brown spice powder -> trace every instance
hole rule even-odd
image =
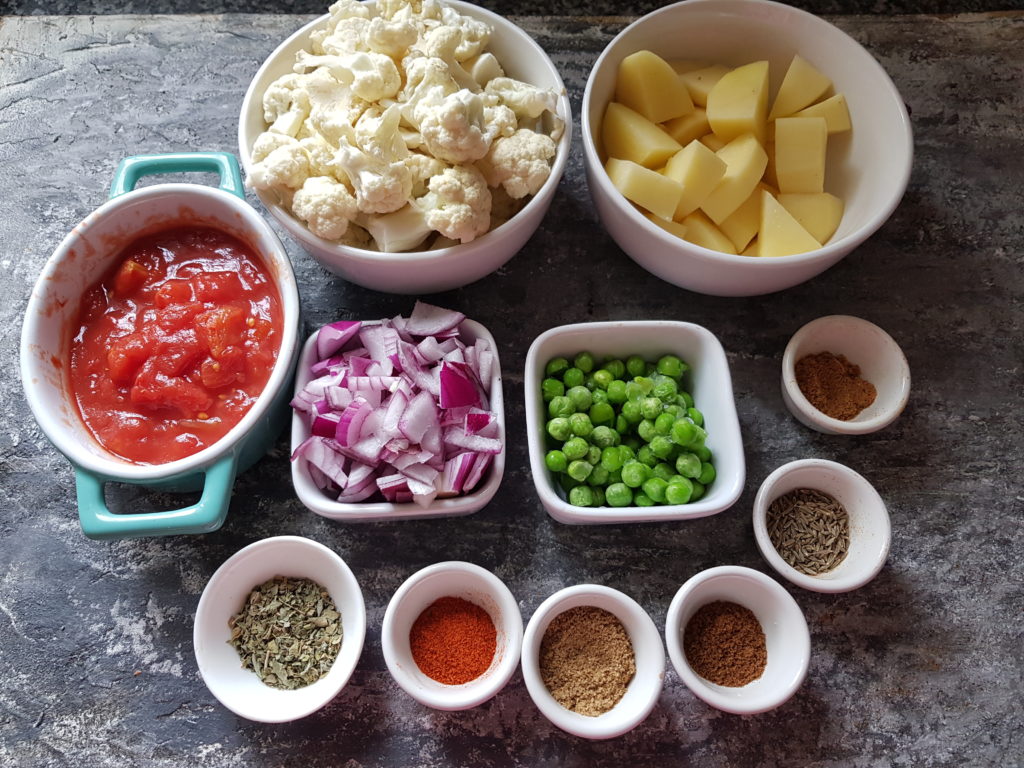
[[[759,678],[763,673],[767,662],[766,641],[762,627],[751,610],[734,602],[715,601],[700,607],[691,617],[684,630],[684,652],[688,662],[696,674],[712,683],[729,687],[741,687]]]
[[[848,361],[844,356],[826,351],[804,356],[795,363],[795,373],[798,387],[810,403],[818,410],[833,418],[845,421],[852,419],[874,402],[877,394],[874,385],[860,377],[860,367]]]
[[[623,696],[636,671],[634,650],[622,623],[609,611],[593,606],[578,606],[559,614],[549,625],[541,641],[539,665],[542,680],[555,699],[566,708],[585,716],[598,716],[612,709]]]

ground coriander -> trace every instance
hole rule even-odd
[[[877,392],[874,385],[860,377],[860,368],[844,356],[826,351],[801,357],[795,364],[795,375],[799,389],[812,405],[827,416],[844,421],[851,420],[875,401]]]

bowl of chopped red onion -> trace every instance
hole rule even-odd
[[[368,521],[468,515],[480,510],[493,498],[502,479],[505,459],[505,425],[500,364],[494,339],[485,327],[457,312],[417,302],[410,316],[368,321],[344,320],[328,324],[311,335],[301,352],[292,407],[292,479],[299,499],[310,511],[335,520]]]

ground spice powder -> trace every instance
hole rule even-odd
[[[426,608],[415,621],[410,632],[410,646],[414,661],[422,672],[438,682],[449,685],[460,685],[480,677],[490,666],[496,653],[497,637],[495,625],[487,612],[478,605],[459,597],[442,597]]]
[[[860,367],[847,360],[844,356],[825,351],[816,354],[806,355],[795,363],[795,373],[798,387],[810,403],[818,410],[833,418],[845,421],[853,419],[865,408],[873,403],[877,394],[874,385],[860,377]]]
[[[623,696],[636,671],[634,650],[622,623],[609,611],[593,606],[579,606],[568,610],[555,617],[549,625],[541,641],[539,665],[542,680],[555,699],[566,708],[585,716],[598,716],[612,709]]]
[[[715,601],[699,607],[684,629],[684,652],[688,662],[696,674],[712,683],[730,687],[741,687],[759,678],[763,673],[767,662],[766,641],[762,627],[751,610],[734,602]]]

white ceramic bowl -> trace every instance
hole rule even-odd
[[[286,722],[309,715],[329,703],[346,685],[361,655],[366,627],[365,607],[358,582],[344,561],[332,550],[312,540],[294,536],[279,536],[258,541],[240,550],[218,568],[203,591],[196,612],[193,636],[195,656],[202,678],[213,695],[232,712],[250,720],[272,723]],[[229,618],[238,612],[253,589],[276,576],[311,579],[327,589],[342,617],[343,639],[338,656],[328,673],[314,684],[294,690],[282,690],[263,684],[255,673],[242,667],[238,654],[230,642]]]
[[[387,606],[382,625],[382,648],[388,669],[400,687],[422,704],[440,710],[463,710],[477,706],[493,697],[508,683],[519,661],[523,636],[523,622],[516,599],[502,581],[492,573],[472,563],[453,561],[438,563],[423,569],[409,577],[395,593]],[[497,647],[491,666],[480,677],[461,685],[445,685],[422,673],[414,660],[410,647],[410,633],[413,625],[422,612],[434,602],[443,597],[461,598],[482,607],[490,616],[497,631]]]
[[[367,522],[389,520],[460,516],[475,513],[488,504],[495,495],[503,477],[507,447],[503,445],[502,452],[494,456],[491,466],[478,486],[471,493],[453,498],[436,499],[425,507],[414,503],[367,502],[345,503],[329,497],[311,480],[306,461],[292,461],[291,467],[293,484],[300,501],[313,512],[331,519],[349,522]],[[469,344],[480,338],[486,340],[494,354],[491,383],[489,395],[490,408],[497,416],[501,436],[504,443],[506,434],[502,380],[497,348],[494,338],[484,326],[472,320],[464,320],[460,327],[460,338]],[[314,333],[309,337],[300,354],[294,392],[299,393],[311,378],[310,368],[316,358]],[[293,451],[310,436],[311,430],[305,414],[295,412],[292,418],[291,446]]]
[[[588,739],[599,740],[617,737],[635,728],[649,715],[657,701],[663,686],[665,662],[665,651],[657,628],[648,614],[636,601],[619,591],[602,585],[582,584],[563,589],[550,596],[536,609],[527,626],[523,642],[521,666],[526,687],[535,704],[552,723],[566,732]],[[596,717],[579,714],[565,707],[556,700],[543,682],[539,667],[541,642],[552,620],[565,611],[581,606],[594,606],[613,613],[623,625],[634,651],[636,672],[624,695],[612,709]]]
[[[871,484],[857,472],[839,463],[818,459],[808,459],[788,463],[775,470],[762,483],[754,502],[753,521],[756,540],[763,557],[778,573],[792,583],[809,590],[825,593],[840,593],[857,589],[870,581],[879,573],[887,558],[891,541],[891,524],[885,503]],[[773,546],[768,533],[766,519],[768,507],[776,499],[798,488],[807,488],[827,493],[841,503],[849,515],[850,541],[847,557],[832,571],[815,576],[802,573],[786,563]]]
[[[572,524],[613,524],[691,519],[715,514],[731,507],[742,493],[745,477],[745,459],[726,355],[718,339],[708,330],[695,324],[672,321],[612,321],[561,326],[548,330],[535,339],[527,354],[524,379],[529,457],[535,487],[546,510],[557,521]],[[580,507],[569,504],[555,478],[545,465],[545,427],[547,412],[540,390],[547,362],[557,356],[573,357],[582,351],[590,351],[599,362],[605,354],[624,358],[634,353],[652,361],[665,354],[675,354],[692,367],[685,378],[698,410],[704,414],[708,445],[717,476],[702,498],[689,504],[642,507]]]
[[[854,435],[875,432],[889,425],[902,413],[909,399],[910,385],[909,365],[902,350],[892,337],[878,326],[860,318],[843,315],[832,315],[819,318],[808,323],[794,334],[784,352],[782,367],[782,395],[786,406],[797,420],[814,430],[828,434]],[[860,367],[860,376],[876,387],[876,400],[852,419],[845,421],[828,416],[813,406],[802,393],[796,381],[795,364],[806,355],[825,351],[845,356],[848,361]]]
[[[316,236],[269,193],[258,190],[257,195],[270,213],[323,267],[353,283],[376,290],[399,294],[425,294],[458,288],[480,279],[500,268],[523,247],[539,226],[551,203],[568,159],[572,133],[571,112],[568,96],[559,72],[544,50],[523,30],[505,18],[478,6],[458,0],[445,0],[446,4],[463,14],[490,24],[494,30],[488,48],[496,57],[509,76],[540,87],[554,89],[559,95],[559,115],[565,122],[565,130],[559,142],[549,178],[541,188],[511,220],[469,243],[432,251],[383,253],[341,245]],[[280,76],[291,72],[296,52],[306,47],[309,34],[326,23],[326,15],[304,26],[288,38],[267,58],[254,77],[243,99],[238,132],[239,153],[247,175],[251,167],[251,150],[256,138],[267,128],[263,118],[262,97],[268,86]]]
[[[911,125],[904,103],[892,81],[871,54],[845,33],[824,20],[794,7],[765,0],[689,0],[656,10],[627,27],[605,49],[594,66],[587,83],[582,106],[584,157],[589,188],[603,225],[621,248],[642,267],[670,283],[701,293],[724,296],[746,296],[770,293],[800,284],[832,266],[874,233],[895,210],[908,184],[913,152]],[[624,57],[646,48],[666,58],[681,58],[735,66],[758,60],[770,60],[775,90],[794,54],[798,53],[833,80],[836,92],[845,92],[854,130],[830,138],[825,190],[842,198],[846,208],[837,232],[823,248],[803,254],[777,258],[751,258],[712,251],[676,238],[650,222],[614,188],[603,168],[604,154],[600,147],[600,129],[604,111],[613,94],[618,66]]]
[[[720,566],[700,572],[688,580],[675,595],[667,612],[665,633],[669,656],[676,671],[686,685],[696,696],[717,709],[736,714],[757,714],[780,706],[796,692],[806,677],[810,658],[810,633],[801,609],[785,589],[772,578],[758,571],[738,566]],[[683,632],[692,615],[703,605],[717,601],[733,602],[746,607],[754,613],[765,634],[767,656],[766,667],[761,677],[741,687],[730,687],[714,684],[698,676],[687,661],[683,647]]]

